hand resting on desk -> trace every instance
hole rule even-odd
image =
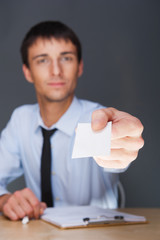
[[[34,194],[29,188],[26,188],[15,192],[12,194],[7,194],[0,196],[0,211],[2,211],[4,215],[10,219],[15,221],[16,220],[22,219],[23,217],[28,216],[29,218],[33,218],[38,219],[43,213],[47,206],[46,205],[44,202],[40,202]]]

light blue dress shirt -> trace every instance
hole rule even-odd
[[[79,121],[80,122],[90,122],[92,112],[96,109],[103,107],[97,103],[96,103],[85,100],[79,100],[75,96],[69,108],[56,124],[53,125],[50,129],[54,128],[58,129],[55,134],[51,137],[52,163],[52,175],[51,175],[54,200],[55,207],[59,206],[78,205],[94,205],[109,208],[117,208],[117,192],[118,170],[108,170],[98,166],[93,158],[87,158],[71,159],[75,133],[75,129]],[[40,201],[41,194],[40,185],[40,166],[43,138],[41,130],[41,126],[47,129],[41,118],[38,104],[32,105],[25,105],[17,108],[13,113],[5,129],[1,132],[0,147],[0,195],[4,194],[8,192],[6,188],[7,184],[14,179],[23,174],[26,182],[26,186],[32,190]]]

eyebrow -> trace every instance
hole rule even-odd
[[[76,55],[76,52],[72,51],[65,51],[67,52],[63,52],[59,55],[63,55],[70,54]]]
[[[72,51],[65,51],[67,52],[63,52],[59,54],[63,56],[64,55],[71,54],[76,55],[76,52]],[[42,57],[46,57],[49,55],[47,54],[39,54],[41,55],[37,55],[32,58],[32,60]]]
[[[32,60],[33,60],[40,57],[45,57],[49,55],[47,54],[39,54],[41,55],[37,55],[32,58]]]

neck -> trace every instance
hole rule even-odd
[[[43,121],[45,125],[45,126],[50,127],[58,121],[67,110],[71,104],[71,103],[73,99],[73,96],[72,99],[66,100],[68,101],[64,100],[59,102],[47,102],[47,103],[43,101],[38,101],[40,109],[40,113]]]

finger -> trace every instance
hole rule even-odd
[[[4,208],[3,212],[4,216],[8,217],[10,220],[15,221],[19,219],[17,214],[14,212],[15,211],[5,205]]]
[[[104,168],[108,168],[119,169],[124,169],[128,167],[129,163],[128,161],[124,161],[116,160],[112,161],[114,160],[107,160],[107,161],[102,159],[98,157],[94,157],[95,160],[98,165]]]
[[[103,129],[106,125],[108,121],[112,121],[112,139],[121,138],[128,136],[131,136],[138,137],[142,134],[143,130],[143,126],[140,121],[140,120],[127,113],[123,112],[113,108],[105,108],[94,111],[92,114],[92,129],[96,131],[99,130]]]
[[[40,202],[33,192],[28,188],[25,188],[23,191],[23,195],[27,200],[32,207],[33,209],[33,217],[37,219],[40,217]]]
[[[22,191],[16,191],[14,194],[14,195],[17,200],[18,204],[20,205],[24,212],[24,216],[22,217],[27,216],[30,218],[34,217],[33,216],[34,210],[32,206],[31,205],[28,200],[28,196],[27,195],[27,199],[24,193],[25,190],[20,190]]]
[[[40,212],[40,203],[36,200],[32,202],[33,210],[34,208],[34,214],[33,214],[35,219],[39,219],[40,215],[41,215]]]
[[[4,214],[10,218],[12,220],[17,220],[24,217],[25,216],[25,212],[24,211],[19,204],[17,200],[19,200],[15,197],[14,193],[8,200],[6,204],[4,205],[3,210]]]
[[[137,137],[141,136],[141,135],[143,131],[143,126],[140,121],[140,120],[134,117],[129,115],[124,118],[122,118],[119,120],[115,122],[113,122],[112,127],[111,139],[123,138],[127,136],[132,137]]]
[[[96,156],[100,159],[102,159],[106,161],[110,160],[114,161],[115,160],[126,161],[131,162],[137,158],[138,152],[139,151],[128,151],[125,149],[111,149],[110,155],[106,156]]]
[[[40,202],[40,207],[44,210],[47,208],[47,204],[44,202]]]
[[[41,216],[44,212],[44,211],[47,207],[46,203],[45,202],[41,202],[40,205],[40,214]]]
[[[118,121],[123,118],[124,118],[129,115],[129,114],[118,110],[114,108],[103,108],[101,109],[95,110],[92,114],[92,122],[91,120],[92,125],[92,129],[96,131],[99,130],[103,129],[107,124],[107,122],[112,121],[114,123]]]
[[[9,219],[14,221],[18,220],[18,216],[15,212],[15,211],[11,209],[11,206],[7,203],[5,203],[3,207],[3,212],[4,216],[8,217]]]
[[[111,117],[111,115],[110,117],[111,113],[109,111],[107,115],[105,111],[103,110],[105,109],[98,109],[100,110],[95,110],[92,114],[92,118],[91,125],[93,130],[96,131],[103,129],[107,124],[107,123]]]
[[[142,137],[135,138],[133,137],[125,137],[123,138],[115,139],[111,141],[111,149],[116,149],[123,148],[131,151],[135,151],[141,149],[143,147],[144,143],[144,141]]]

